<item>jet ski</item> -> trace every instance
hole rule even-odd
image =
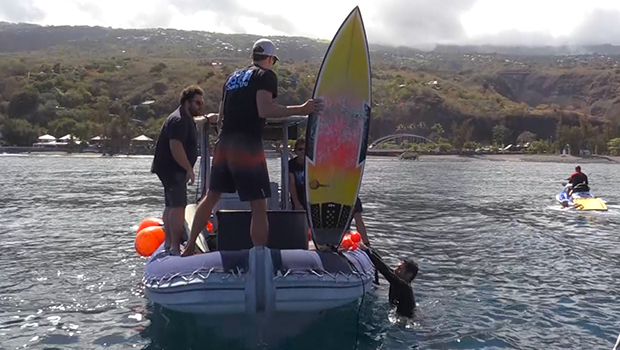
[[[565,183],[563,191],[556,196],[557,201],[565,208],[574,208],[581,211],[607,211],[608,209],[605,201],[600,198],[595,197],[590,191],[590,188],[584,183],[578,184],[574,186],[569,183]],[[568,194],[570,190],[571,192],[570,197]]]

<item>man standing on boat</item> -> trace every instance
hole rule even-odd
[[[196,131],[197,131],[196,123],[203,124],[205,117],[198,117],[204,103],[203,98],[204,92],[199,86],[189,86],[182,91],[180,99],[180,106],[167,118],[162,127],[156,145],[155,153],[150,171],[157,174],[163,185],[164,189],[165,209],[163,215],[165,238],[165,248],[175,255],[179,255],[182,232],[184,228],[185,210],[187,203],[187,183],[195,181],[194,167],[198,154]]]
[[[252,213],[250,232],[254,246],[266,246],[268,239],[267,200],[271,195],[270,183],[262,141],[262,134],[266,118],[282,118],[294,115],[304,115],[320,111],[322,103],[309,99],[301,106],[283,106],[275,103],[278,87],[277,76],[271,69],[278,60],[275,46],[269,39],[259,39],[252,47],[252,64],[234,72],[224,84],[218,122],[223,120],[217,144],[214,151],[209,188],[206,196],[197,206],[189,240],[183,256],[193,255],[195,251],[195,243],[198,236],[205,226],[213,208],[220,199],[222,193],[232,193],[237,192],[241,201],[249,201]]]

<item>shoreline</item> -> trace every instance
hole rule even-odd
[[[620,164],[620,156],[602,156],[598,155],[586,157],[556,154],[501,154],[457,155],[447,155],[419,154],[420,161],[489,161],[512,162],[530,162],[553,163],[583,164],[594,163]],[[375,156],[372,158],[394,158],[396,157]]]
[[[419,161],[458,161],[462,162],[471,161],[519,162],[559,163],[574,164],[589,164],[593,163],[620,164],[620,156],[607,156],[597,155],[586,157],[581,157],[568,155],[552,154],[489,154],[455,155],[419,154]],[[3,152],[0,148],[0,156],[46,156],[55,157],[62,156],[80,158],[97,158],[101,157],[110,158],[144,158],[153,157],[153,155],[132,154],[132,155],[119,154],[111,156],[92,152],[70,152],[56,151],[30,152]],[[369,155],[368,158],[381,159],[397,159],[397,156],[385,156]],[[414,160],[401,160],[404,162],[417,162]],[[266,157],[270,159],[280,157]]]

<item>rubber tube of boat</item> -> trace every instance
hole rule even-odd
[[[264,277],[264,282],[263,284],[265,299],[264,303],[265,309],[264,311],[266,315],[270,316],[275,313],[276,305],[276,291],[274,278],[272,271],[274,271],[273,262],[270,248],[266,247],[265,246],[264,263],[263,267],[265,272]]]
[[[256,248],[249,249],[248,258],[248,272],[246,273],[244,290],[245,292],[245,306],[247,314],[256,314],[258,292],[256,288]]]
[[[266,273],[264,264],[266,252],[265,251],[266,248],[263,246],[256,247],[252,248],[255,252],[254,258],[255,262],[254,264],[255,272],[254,276],[255,280],[256,292],[256,312],[261,313],[265,311],[265,275]]]

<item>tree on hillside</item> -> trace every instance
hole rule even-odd
[[[49,128],[53,134],[57,136],[57,137],[61,137],[67,134],[76,134],[77,128],[77,123],[74,119],[66,117],[61,118],[63,119],[57,119],[49,123]]]
[[[468,119],[459,124],[455,121],[452,125],[452,133],[453,139],[452,144],[455,149],[459,150],[463,149],[465,143],[469,142],[473,133],[474,128],[471,124],[471,119]]]
[[[165,63],[161,62],[155,65],[150,69],[150,73],[155,74],[159,74],[163,72],[167,67],[167,66]]]
[[[11,99],[8,106],[8,116],[11,118],[15,118],[30,119],[33,113],[37,111],[38,107],[39,99],[39,93],[35,90],[31,88],[27,88],[23,90],[14,94]]]
[[[518,144],[523,144],[530,143],[536,140],[537,135],[533,133],[528,131],[524,131],[518,136],[516,141],[517,141]]]
[[[152,87],[153,91],[156,95],[164,95],[168,87],[167,86],[165,82],[161,81],[156,81],[158,82],[153,83]]]
[[[444,134],[444,130],[442,125],[438,123],[435,123],[431,128],[432,131],[437,134],[441,136]]]
[[[615,156],[620,155],[620,138],[615,138],[608,141],[608,149],[610,153],[610,154],[615,155]]]
[[[38,134],[38,127],[36,127],[31,124],[26,120],[22,119],[9,119],[4,122],[4,126],[2,129],[2,133],[4,141],[7,145],[26,146],[30,146],[37,140]]]
[[[503,125],[497,125],[492,129],[493,137],[493,141],[496,145],[501,146],[503,147],[506,142],[508,142],[510,135],[510,129],[509,129]]]
[[[587,145],[591,142],[591,138],[593,138],[594,134],[592,125],[591,124],[588,119],[588,117],[584,115],[580,115],[579,117],[580,131],[581,141],[582,145]]]
[[[567,125],[560,125],[556,132],[557,148],[563,150],[567,144],[570,148],[570,153],[573,155],[579,155],[581,148],[582,150],[583,142],[581,135],[581,129],[576,126],[571,127]]]

